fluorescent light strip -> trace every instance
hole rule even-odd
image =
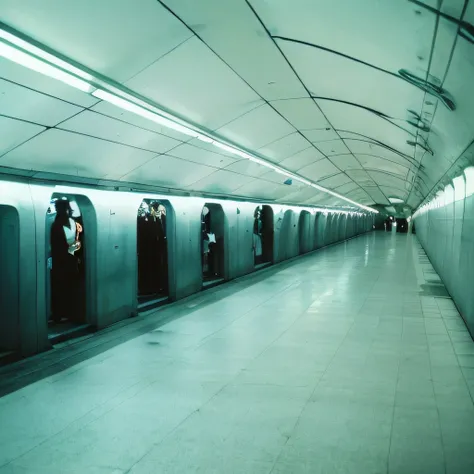
[[[198,138],[198,133],[194,131],[169,120],[155,113],[118,96],[97,88],[92,94],[94,96],[100,99],[108,102],[118,107],[129,111],[166,127],[195,138]]]
[[[139,105],[133,102],[144,102],[132,97],[128,99],[119,96],[125,94],[112,86],[104,85],[104,89],[95,89],[90,82],[99,84],[103,83],[87,73],[16,36],[0,28],[0,55],[23,66],[63,82],[84,92],[91,93],[95,97],[110,103],[118,107],[136,114],[161,125],[215,146],[227,152],[249,160],[283,175],[373,213],[379,213],[375,209],[365,206],[273,164],[265,160],[214,139],[180,124],[173,120],[173,116],[147,104]],[[113,93],[103,90],[106,88],[117,93]]]
[[[93,81],[94,79],[91,75],[67,62],[62,60],[38,47],[33,45],[22,39],[0,28],[0,38],[17,48],[20,48],[24,51],[50,63],[54,66],[56,66],[77,76],[78,76],[87,81]]]
[[[91,92],[94,88],[89,83],[66,72],[32,55],[3,42],[0,42],[0,56],[25,67],[65,83],[75,88],[87,93]]]

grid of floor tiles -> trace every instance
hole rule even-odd
[[[84,473],[101,474],[190,473],[439,474],[474,474],[474,345],[450,298],[434,297],[424,276],[428,265],[418,242],[412,236],[372,233],[268,271],[268,278],[131,341],[0,399],[0,473]]]

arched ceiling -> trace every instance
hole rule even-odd
[[[0,0],[0,21],[71,60],[210,133],[362,204],[388,206],[392,196],[415,208],[466,149],[474,138],[474,95],[471,90],[474,79],[474,1],[465,0],[355,0],[296,0],[288,1],[266,0],[99,0]],[[312,205],[339,205],[343,201],[297,182],[286,186],[281,174],[139,117],[0,57],[0,167],[36,176],[47,172],[98,180],[111,180]]]

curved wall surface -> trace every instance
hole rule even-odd
[[[464,173],[456,178],[438,194],[435,199],[415,213],[414,223],[416,234],[435,269],[437,271],[465,321],[470,333],[474,335],[474,293],[473,289],[474,273],[474,179],[473,168],[467,168]]]

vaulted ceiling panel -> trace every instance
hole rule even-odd
[[[396,175],[377,170],[378,171],[368,171],[368,174],[373,178],[375,182],[382,186],[395,186],[403,189],[405,181],[405,176]]]
[[[237,160],[225,155],[217,153],[214,151],[210,151],[188,144],[183,144],[167,152],[169,155],[200,164],[217,168],[224,168]],[[216,147],[212,148],[217,151]]]
[[[53,126],[82,111],[82,108],[63,101],[4,80],[0,80],[0,113],[12,117],[35,123],[39,125]]]
[[[6,163],[3,159],[4,154],[44,131],[46,127],[39,126],[34,124],[26,123],[16,119],[12,119],[0,116],[0,165],[6,166]],[[10,160],[7,166],[12,166],[12,162]],[[22,166],[16,166],[20,168]]]
[[[273,161],[279,162],[304,150],[312,147],[310,143],[302,135],[295,131],[289,135],[274,141],[258,149],[258,152]]]
[[[33,35],[35,39],[56,50],[68,57],[119,82],[126,81],[192,36],[188,29],[177,19],[171,15],[156,0],[140,0],[139,6],[133,1],[99,0],[82,0],[78,2],[67,2],[67,8],[63,0],[38,1],[34,0],[2,0],[1,5],[2,21],[24,33]]]
[[[342,140],[337,139],[335,140],[320,142],[316,144],[317,148],[323,153],[328,156],[338,155],[343,154],[351,152],[350,151]]]
[[[279,200],[282,201],[292,203],[301,203],[306,201],[314,197],[314,195],[318,193],[315,189],[306,187],[295,190],[295,192],[288,194]]]
[[[37,91],[55,98],[61,99],[72,104],[88,108],[99,101],[93,96],[71,87],[59,81],[52,81],[49,77],[42,74],[31,69],[28,69],[16,63],[0,57],[0,67],[1,77],[9,81],[13,84],[24,86],[34,91]]]
[[[366,142],[364,141],[347,139],[345,142],[349,148],[356,156],[361,155],[372,156],[389,161],[390,162],[398,163],[404,166],[409,167],[417,164],[412,155],[406,154],[402,152],[397,152],[397,150],[388,148],[381,144],[373,142]]]
[[[122,177],[123,181],[135,182],[161,186],[167,186],[175,188],[187,187],[216,172],[217,169],[195,163],[188,162],[168,155],[160,155],[131,171]]]
[[[292,125],[300,130],[325,130],[330,127],[328,122],[320,110],[315,104],[314,101],[307,97],[299,99],[278,100],[272,102],[272,106],[292,123]]]
[[[331,141],[339,139],[339,137],[335,130],[329,127],[321,129],[307,129],[301,131],[307,139],[313,143],[318,144],[321,142]]]
[[[250,177],[224,170],[219,170],[194,183],[187,188],[199,191],[208,191],[214,193],[232,193],[245,184],[255,179]]]
[[[85,111],[59,125],[58,128],[79,133],[90,136],[143,149],[157,153],[163,153],[180,145],[181,141],[131,125],[125,123],[91,111]]]
[[[223,62],[198,39],[194,37],[179,46],[160,60],[155,62],[127,82],[127,86],[186,119],[199,124],[210,130],[214,130],[239,117],[263,103],[262,99]]]
[[[404,125],[405,130],[399,128],[398,124],[394,124],[377,116],[372,113],[362,109],[348,106],[344,104],[332,102],[325,102],[322,107],[333,125],[339,130],[347,130],[361,134],[370,137],[402,152],[409,154],[413,150],[406,142],[415,136],[414,128],[408,124]],[[421,99],[417,108],[421,109]]]
[[[275,183],[283,185],[284,183],[287,179],[287,177],[275,171],[270,171],[264,174],[263,174],[261,178]]]
[[[332,189],[336,188],[340,186],[348,183],[352,183],[352,179],[343,173],[340,173],[336,175],[329,178],[324,179],[319,182],[322,186]]]
[[[325,159],[324,155],[312,146],[280,162],[280,165],[287,169],[295,172],[300,170],[308,165],[319,161]]]
[[[406,177],[408,171],[407,167],[400,164],[389,161],[383,158],[378,157],[371,155],[364,155],[358,154],[357,157],[365,169],[371,170],[378,169],[390,173]]]
[[[405,200],[407,193],[405,190],[401,189],[395,187],[381,186],[381,189],[386,196],[390,198],[391,197],[395,197],[400,199]]]
[[[222,127],[217,132],[222,136],[251,149],[257,149],[292,133],[296,130],[279,116],[267,105],[263,105],[243,115]]]
[[[318,181],[326,177],[331,176],[338,173],[339,171],[328,159],[324,159],[317,162],[307,166],[298,171],[299,173],[313,180]]]
[[[262,96],[268,100],[297,97],[304,93],[304,89],[287,64],[281,60],[280,54],[266,34],[265,30],[245,2],[222,2],[222,0],[202,0],[197,8],[195,0],[182,0],[178,2],[169,0],[164,2],[193,29],[197,32],[204,41],[221,57]],[[263,57],[265,66],[261,67]]]
[[[423,96],[423,92],[399,78],[360,63],[330,52],[296,43],[291,43],[284,41],[277,42],[313,96],[317,98],[317,103],[321,105],[329,101],[338,100],[373,109],[393,117],[403,117],[407,108],[419,110]]]
[[[473,45],[456,26],[456,19],[474,23],[474,5],[461,0],[427,1],[334,0],[325,3],[296,0],[292,2],[203,0],[197,9],[194,0],[120,2],[87,0],[70,5],[60,0],[1,0],[0,21],[63,55],[64,59],[81,64],[109,84],[121,83],[134,94],[219,137],[310,179],[320,182],[359,202],[387,204],[386,193],[405,193],[407,202],[416,206],[464,152],[474,135],[474,100],[470,85],[474,80]],[[332,204],[341,201],[331,195],[310,196],[311,187],[283,184],[287,177],[206,143],[109,104],[52,79],[0,58],[0,113],[0,152],[10,150],[0,161],[0,165],[28,170],[104,179],[119,179],[184,189],[273,199]],[[438,8],[450,18],[437,14]],[[81,106],[91,109],[81,113]]]
[[[39,171],[45,171],[84,177],[118,179],[135,168],[152,159],[157,153],[135,149],[131,147],[115,144],[98,139],[55,129],[51,129],[44,132],[3,156],[0,160],[2,165],[34,170]]]
[[[352,181],[352,182],[345,184],[334,189],[339,193],[344,194],[349,192],[355,189],[359,189],[359,188],[358,184]]]
[[[380,189],[379,187],[365,187],[364,189],[367,193],[374,201],[374,202],[384,204],[391,204]]]
[[[135,126],[161,134],[179,141],[191,141],[189,136],[174,130],[163,126],[155,122],[141,116],[115,106],[105,101],[100,101],[91,108],[91,110],[101,114]],[[198,142],[201,143],[205,145],[203,142]]]
[[[332,162],[339,168],[344,171],[354,169],[362,169],[362,165],[358,161],[352,154],[346,153],[347,154],[335,155],[330,157],[331,162]]]
[[[347,170],[346,173],[348,175],[357,183],[361,186],[365,187],[368,186],[376,186],[376,184],[370,176],[368,175],[367,171],[363,170]]]
[[[396,1],[360,0],[356,2],[344,0],[333,0],[324,4],[302,0],[290,2],[271,2],[252,0],[252,4],[273,34],[308,42],[328,48],[376,65],[381,68],[395,71],[401,68],[416,68],[419,64],[418,54],[428,58],[431,46],[431,37],[434,30],[436,18],[427,12],[415,13],[421,9],[410,2]],[[436,0],[431,0],[430,4],[436,7]]]
[[[268,181],[259,179],[257,180],[249,181],[234,191],[234,194],[241,196],[249,196],[253,198],[260,199],[276,200],[282,198],[290,193],[290,190],[288,186],[281,185]]]
[[[226,171],[231,171],[242,174],[247,176],[258,177],[268,172],[268,168],[261,165],[245,159],[242,159],[231,164],[226,167]]]

